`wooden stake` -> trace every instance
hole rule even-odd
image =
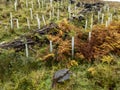
[[[44,25],[46,25],[46,21],[45,20],[44,15],[42,15],[42,20],[43,18]]]
[[[57,14],[57,20],[59,20],[60,14],[59,9],[58,7]]]
[[[86,20],[85,26],[85,30],[87,30],[88,21]]]
[[[10,13],[10,21],[11,29],[13,29],[13,19],[11,11]]]
[[[98,24],[100,21],[100,11],[98,11]]]
[[[50,53],[54,52],[53,51],[52,41],[50,39]]]
[[[75,4],[75,16],[77,13],[77,8]]]
[[[38,5],[40,10],[40,0],[38,0]]]
[[[69,4],[68,9],[69,18],[71,18],[71,6]]]
[[[104,8],[104,12],[106,12],[106,8],[107,8],[105,4]]]
[[[104,14],[102,14],[102,18],[101,23],[102,25],[104,21]]]
[[[106,21],[106,29],[108,26],[108,21]]]
[[[28,0],[26,0],[26,8],[28,8]]]
[[[31,21],[33,18],[32,7],[31,9],[30,7],[30,11]]]
[[[19,23],[18,19],[16,19],[17,27],[18,30],[19,28]]]
[[[28,44],[26,42],[25,45],[26,57],[29,57],[28,48]]]
[[[91,40],[91,33],[93,32],[89,32],[89,43]]]
[[[110,8],[108,4],[107,12],[108,10],[108,14],[110,12]]]
[[[30,29],[30,22],[28,17],[27,16],[27,21],[28,29]]]
[[[34,9],[34,5],[32,0],[31,3],[32,9]]]
[[[40,29],[40,20],[38,16],[38,14],[36,14],[36,18],[38,23],[38,29]]]
[[[25,37],[25,52],[27,59],[29,56],[28,46],[27,41]]]
[[[108,20],[108,24],[109,26],[111,22],[111,18],[109,16]]]
[[[16,12],[17,10],[17,0],[16,0],[14,4],[15,10]]]
[[[93,15],[92,13],[91,22],[91,26],[90,24],[91,30],[92,32],[93,24]]]
[[[52,8],[52,4],[53,0],[50,0],[50,5]]]
[[[72,44],[71,42],[72,46],[72,60],[74,57],[74,36],[72,36]]]

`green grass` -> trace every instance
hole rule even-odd
[[[8,51],[10,52],[4,50],[0,55],[0,89],[3,90],[51,90],[52,79],[53,75],[57,70],[61,69],[66,68],[66,64],[62,63],[58,63],[53,65],[54,66],[46,66],[48,62],[43,62],[41,58],[41,54],[39,57],[39,54],[33,57],[32,58],[32,52],[30,57],[29,55],[29,58],[26,58],[24,52],[15,53],[14,50]],[[109,87],[113,85],[115,85],[115,89],[113,90],[119,90],[120,82],[120,77],[119,79],[120,74],[119,69],[120,71],[120,57],[114,56],[112,54],[113,60],[112,62],[111,60],[109,64],[107,61],[103,62],[101,60],[103,59],[99,59],[97,60],[92,64],[90,63],[85,61],[77,60],[78,62],[78,66],[74,66],[69,67],[72,72],[72,74],[70,80],[60,84],[57,84],[54,90],[109,90]],[[38,53],[44,53],[46,49],[45,47],[38,51]],[[90,68],[94,68],[92,72],[92,69],[91,71],[89,70]],[[95,75],[91,73],[95,71]]]
[[[0,85],[1,90],[51,90],[52,78],[54,73],[58,70],[66,67],[62,62],[62,66],[60,63],[56,64],[55,64],[51,67],[45,65],[47,64],[44,64],[48,62],[44,62],[40,60],[36,60],[35,57],[31,57],[27,58],[21,54],[21,55],[14,53],[14,51],[10,51],[12,52],[5,52],[0,55],[0,74],[1,78]],[[120,82],[120,76],[119,78],[120,72],[119,73],[120,67],[119,68],[120,63],[120,57],[117,57],[112,55],[112,57],[115,59],[109,63],[100,61],[101,60],[97,60],[92,64],[91,64],[87,62],[77,62],[79,63],[78,66],[71,66],[70,69],[72,72],[71,79],[62,83],[58,83],[54,89],[52,90],[109,90],[110,87],[114,87],[114,90],[119,90]]]

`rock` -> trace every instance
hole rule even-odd
[[[74,0],[70,0],[70,3],[73,4],[77,1]]]
[[[69,79],[70,78],[70,74],[71,74],[69,69],[62,69],[57,71],[56,71],[53,77],[52,86],[52,88],[54,88],[56,84],[56,83],[60,83],[65,81]]]
[[[28,39],[27,40],[27,44],[31,45],[32,46],[38,44],[40,46],[44,45],[45,44],[49,44],[49,42],[48,38],[43,38],[45,39],[41,38],[37,38],[39,37],[35,35],[37,34],[41,35],[40,36],[48,34],[47,35],[51,34],[49,35],[56,35],[58,33],[57,30],[53,30],[59,28],[57,24],[55,23],[51,23],[45,26],[40,29],[39,29],[32,31],[30,31],[32,32],[28,34],[30,35],[22,35],[16,39],[15,39],[12,41],[4,43],[0,43],[0,48],[5,49],[11,49],[9,48],[14,49],[15,49],[16,52],[21,51],[25,48],[25,43],[23,39],[24,38]]]
[[[84,15],[80,14],[78,17],[78,19],[79,21],[84,20],[85,20],[85,19]]]
[[[81,3],[79,2],[75,5],[78,7],[82,6],[81,5]]]
[[[60,1],[62,0],[53,0],[56,2]]]
[[[92,8],[92,4],[86,3],[84,4],[84,8]]]

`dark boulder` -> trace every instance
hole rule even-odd
[[[68,1],[72,4],[75,4],[76,1],[74,0],[70,0]]]
[[[84,16],[80,14],[78,17],[79,22],[80,21],[85,20],[85,17]]]
[[[81,3],[79,1],[76,5],[77,7],[81,7]]]
[[[53,0],[56,2],[60,1],[62,0]]]
[[[86,3],[84,4],[84,8],[92,8],[92,4]]]
[[[56,71],[53,77],[52,84],[52,88],[54,88],[56,84],[56,83],[60,83],[65,81],[69,79],[70,79],[70,74],[71,74],[70,70],[65,68],[66,69],[63,69]]]

